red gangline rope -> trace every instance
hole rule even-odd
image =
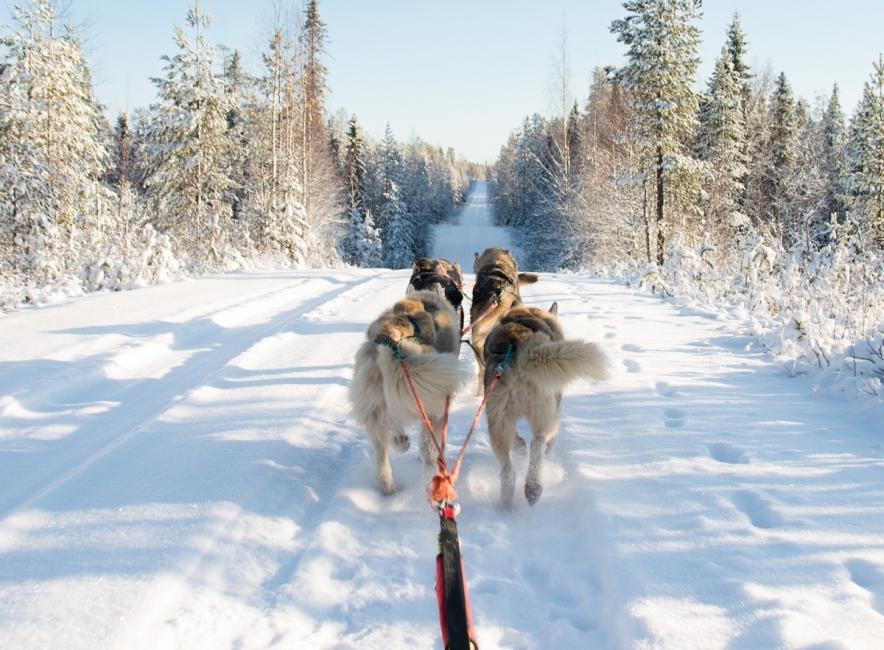
[[[437,452],[437,463],[439,470],[433,477],[429,494],[432,501],[439,504],[452,503],[457,499],[457,494],[454,488],[454,483],[458,477],[469,442],[477,426],[490,394],[503,373],[503,366],[498,368],[487,388],[456,459],[453,470],[449,472],[445,456],[445,448],[447,440],[448,424],[451,396],[446,397],[445,409],[442,430],[440,434],[441,441],[437,437],[422,400],[418,394],[408,369],[408,365],[403,358],[402,363],[403,369],[407,382],[424,425],[430,434],[431,439]]]

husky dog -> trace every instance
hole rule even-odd
[[[414,291],[429,290],[438,292],[450,302],[459,318],[460,326],[463,330],[464,314],[462,303],[464,296],[462,292],[463,280],[463,274],[459,263],[452,263],[445,259],[418,258],[413,264],[411,277],[405,295],[411,295]]]
[[[407,363],[414,386],[424,405],[434,430],[440,431],[446,399],[462,385],[463,376],[458,366],[459,333],[454,309],[445,298],[434,291],[417,291],[382,313],[367,329],[367,339],[358,350],[355,361],[354,374],[349,389],[353,415],[366,429],[374,447],[377,463],[377,476],[382,493],[390,494],[395,490],[389,458],[389,449],[391,440],[401,452],[407,450],[411,443],[404,433],[404,425],[421,418],[403,370],[403,363]],[[436,463],[436,451],[424,426],[421,439],[421,451],[425,465],[432,471]]]
[[[535,504],[542,494],[541,469],[543,455],[550,447],[557,433],[561,406],[562,389],[570,382],[584,376],[600,379],[607,378],[607,358],[597,345],[579,340],[565,340],[557,318],[557,304],[553,303],[549,311],[522,306],[511,308],[485,340],[485,389],[490,385],[499,365],[503,364],[503,373],[488,397],[487,418],[491,445],[501,467],[501,502],[504,507],[511,507],[514,493],[514,474],[511,462],[511,452],[514,446],[525,448],[525,442],[517,435],[516,422],[521,416],[527,419],[532,431],[525,495],[530,505]]]
[[[493,247],[487,249],[481,254],[475,252],[474,267],[476,279],[472,294],[472,302],[470,312],[472,346],[478,363],[478,393],[482,394],[484,367],[483,348],[486,338],[509,309],[522,304],[519,288],[520,283],[535,283],[539,279],[536,274],[518,272],[515,259],[508,249]]]

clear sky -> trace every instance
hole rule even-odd
[[[330,111],[342,108],[356,115],[371,136],[380,137],[387,121],[401,140],[416,135],[433,144],[450,146],[475,161],[493,160],[509,134],[529,112],[549,113],[549,80],[563,23],[567,28],[575,98],[583,105],[592,67],[622,63],[624,48],[608,30],[611,21],[625,13],[619,0],[374,0],[321,0],[319,9],[329,29]],[[749,43],[749,60],[760,67],[769,63],[775,72],[785,71],[797,94],[812,102],[838,82],[846,114],[852,113],[879,52],[884,51],[884,1],[875,0],[706,0],[703,7],[701,65],[698,82],[704,84],[723,43],[725,30],[734,11],[739,11]],[[173,25],[182,24],[190,0],[73,0],[73,12],[88,23],[88,54],[94,70],[98,96],[111,112],[149,105],[155,94],[148,77],[161,75],[160,54],[174,54]],[[214,19],[208,36],[215,42],[242,50],[247,65],[257,71],[268,9],[265,0],[202,0],[203,7]],[[0,0],[0,22],[8,23],[10,0]]]

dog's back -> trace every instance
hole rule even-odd
[[[554,312],[526,306],[519,306],[509,309],[485,341],[485,372],[484,381],[487,386],[497,367],[509,357],[512,362],[511,370],[508,374],[511,382],[525,382],[545,393],[559,393],[567,383],[584,376],[600,379],[607,378],[606,357],[596,344],[577,340],[566,340]]]
[[[606,356],[595,343],[565,339],[556,317],[556,304],[548,311],[522,306],[514,307],[505,314],[485,341],[485,390],[489,391],[487,405],[487,418],[492,447],[501,465],[501,499],[505,507],[511,506],[514,487],[514,476],[511,463],[511,450],[515,444],[525,447],[516,430],[516,423],[522,416],[527,419],[532,430],[529,465],[525,488],[526,499],[533,505],[542,493],[541,477],[542,455],[557,433],[562,391],[565,385],[581,377],[605,378],[607,374]],[[492,389],[491,383],[498,372],[500,376]]]
[[[394,490],[388,455],[390,443],[394,436],[405,438],[401,427],[420,417],[402,364],[407,362],[411,381],[431,420],[437,423],[443,414],[447,397],[455,392],[464,380],[459,367],[457,353],[460,337],[454,310],[447,300],[433,291],[419,291],[399,301],[379,316],[368,328],[365,341],[357,352],[349,393],[354,418],[365,427],[375,449],[378,465],[378,478],[383,492],[389,494]],[[426,464],[432,463],[427,445],[422,445]]]
[[[481,255],[476,253],[474,264],[476,279],[473,290],[470,317],[472,342],[479,368],[480,393],[484,360],[483,351],[487,335],[491,332],[501,319],[511,308],[521,305],[520,284],[537,282],[538,276],[530,273],[519,273],[515,259],[508,249],[493,247],[485,250]]]
[[[464,316],[462,305],[464,295],[462,291],[463,281],[463,275],[459,263],[452,263],[445,259],[418,258],[413,264],[412,272],[406,292],[409,296],[413,293],[419,291],[434,291],[444,296],[456,311],[462,329]]]

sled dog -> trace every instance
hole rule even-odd
[[[463,274],[459,263],[452,263],[445,259],[418,258],[413,264],[411,277],[405,295],[410,295],[416,291],[428,290],[435,291],[446,298],[453,307],[459,319],[460,326],[462,330],[464,321],[464,314],[462,303],[464,296],[462,292],[463,280]]]
[[[487,398],[487,420],[491,445],[501,467],[501,503],[504,508],[512,507],[515,480],[511,460],[511,452],[514,446],[524,449],[525,443],[517,433],[516,422],[521,416],[526,418],[532,430],[528,469],[524,490],[528,504],[535,504],[543,492],[541,475],[543,455],[550,447],[558,431],[562,392],[565,385],[581,377],[604,379],[607,375],[607,358],[595,343],[565,339],[557,318],[557,304],[553,303],[549,311],[523,306],[514,307],[504,314],[485,342],[485,366],[484,383],[486,391],[501,363],[503,368],[500,378]]]
[[[538,276],[532,273],[519,273],[515,259],[508,249],[493,247],[486,249],[481,255],[477,252],[474,259],[475,284],[473,288],[470,315],[472,344],[478,365],[478,393],[482,394],[484,369],[483,347],[487,336],[510,308],[523,304],[519,290],[520,283],[536,283]]]
[[[391,441],[401,452],[409,448],[410,442],[404,431],[405,425],[421,419],[405,376],[400,356],[407,365],[416,390],[422,400],[434,429],[438,435],[443,417],[446,397],[454,393],[463,382],[463,375],[458,366],[459,332],[454,309],[446,299],[434,291],[416,291],[381,314],[368,328],[365,341],[356,354],[354,372],[349,391],[354,418],[365,427],[376,454],[378,483],[383,494],[390,494],[395,490],[389,456]],[[420,449],[426,468],[435,471],[436,453],[426,429],[422,427]]]

